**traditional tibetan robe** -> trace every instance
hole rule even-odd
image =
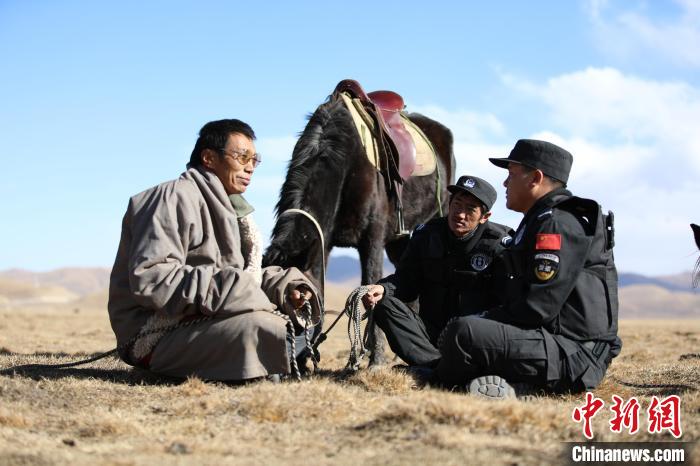
[[[153,331],[119,353],[128,364],[145,367],[159,374],[181,377],[194,375],[211,380],[241,380],[290,371],[285,341],[287,336],[286,320],[271,311],[279,310],[288,314],[294,311],[286,295],[302,283],[314,292],[312,324],[320,320],[320,306],[315,288],[299,270],[275,267],[261,268],[261,240],[250,215],[252,209],[240,195],[229,197],[215,174],[200,168],[191,168],[175,180],[158,185],[132,197],[123,220],[121,239],[111,276],[108,307],[111,324],[120,346],[145,330]],[[184,324],[173,330],[157,331],[178,323]],[[213,317],[201,323],[198,319],[204,316]]]

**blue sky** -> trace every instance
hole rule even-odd
[[[44,270],[67,266],[111,266],[117,248],[121,219],[130,195],[177,176],[183,171],[198,130],[208,120],[237,117],[251,124],[258,135],[257,145],[264,158],[245,197],[256,206],[256,218],[267,239],[272,226],[274,207],[295,139],[305,124],[306,118],[342,78],[357,78],[367,90],[391,89],[403,94],[409,111],[418,111],[446,124],[454,132],[459,174],[475,174],[491,181],[500,193],[492,218],[516,227],[521,216],[504,208],[502,183],[505,173],[489,164],[486,157],[506,155],[519,137],[548,139],[572,151],[575,159],[569,186],[578,195],[594,198],[617,214],[617,261],[619,270],[657,275],[689,270],[695,262],[695,249],[688,224],[700,220],[700,0],[679,1],[389,2],[163,2],[0,1],[0,155],[4,169],[0,190],[0,270],[15,267]]]

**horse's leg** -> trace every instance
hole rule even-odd
[[[359,245],[358,250],[360,257],[362,272],[362,284],[371,284],[375,283],[382,277],[383,267],[383,232],[375,232],[364,236]],[[385,365],[388,361],[385,352],[385,347],[387,342],[385,334],[375,323],[368,330],[368,347],[371,353],[369,363],[370,367]]]

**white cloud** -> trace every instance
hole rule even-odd
[[[700,197],[700,136],[696,126],[700,120],[700,91],[687,83],[654,81],[626,75],[614,69],[589,68],[578,72],[558,76],[539,84],[507,77],[504,82],[516,91],[543,103],[549,114],[541,130],[531,137],[552,141],[574,153],[574,163],[570,183],[577,194],[597,199],[617,214],[618,236],[617,256],[619,266],[624,270],[634,270],[652,274],[676,272],[691,267],[692,263],[686,259],[693,250],[688,224],[700,215],[696,202]],[[557,130],[546,129],[549,124]]]
[[[505,126],[498,117],[490,113],[481,113],[464,109],[450,110],[433,105],[408,107],[413,111],[423,114],[439,122],[449,128],[453,132],[454,144],[453,149],[457,163],[457,176],[464,174],[471,174],[485,178],[494,183],[499,181],[503,174],[488,161],[488,157],[496,157],[507,156],[512,146],[509,140],[506,144],[500,144],[496,142],[504,139],[506,131]]]
[[[700,91],[688,83],[656,81],[625,74],[613,68],[589,68],[555,77],[540,83],[502,74],[502,81],[517,97],[530,99],[531,115],[542,115],[541,119],[528,121],[528,126],[536,129],[529,134],[519,134],[511,140],[508,134],[516,131],[495,115],[462,109],[455,111],[433,107],[424,109],[424,113],[446,124],[454,133],[458,173],[471,173],[485,178],[493,183],[500,195],[504,192],[501,185],[505,173],[488,162],[488,157],[507,155],[518,136],[548,140],[574,153],[574,164],[569,184],[575,194],[595,199],[616,213],[617,235],[616,259],[620,270],[656,274],[674,273],[691,268],[694,262],[692,237],[688,224],[700,221],[700,209],[696,206],[700,195],[700,133],[696,130],[700,115]],[[494,220],[516,227],[521,216],[505,209],[503,199],[499,199],[494,208]]]
[[[567,138],[551,131],[541,131],[530,136],[535,139],[546,140],[565,148],[575,156],[570,182],[577,184],[581,182],[603,187],[627,177],[629,173],[638,172],[643,164],[654,157],[654,151],[647,146],[634,144],[607,145],[578,136]]]
[[[415,112],[420,113],[441,123],[452,130],[455,139],[471,140],[482,140],[488,136],[499,136],[504,134],[505,128],[501,121],[494,115],[490,113],[482,113],[461,109],[452,111],[433,105],[419,105],[417,106],[407,105],[407,109],[411,112]]]
[[[631,5],[629,1],[623,4],[624,8],[617,8],[617,4],[604,0],[588,0],[587,9],[592,21],[599,46],[603,51],[621,58],[648,60],[650,57],[684,67],[700,68],[700,2],[696,0],[674,0],[678,12],[674,18],[668,19],[651,18],[648,12],[644,11],[644,2]],[[668,7],[667,3],[659,2],[656,7]]]
[[[660,82],[626,75],[613,68],[589,68],[584,70],[555,77],[540,85],[508,76],[503,76],[503,82],[514,90],[544,103],[549,112],[549,124],[564,133],[574,148],[582,149],[587,158],[581,166],[587,172],[593,163],[603,163],[609,173],[640,171],[651,163],[663,163],[667,170],[664,175],[675,172],[689,176],[700,176],[700,136],[697,129],[700,118],[700,90],[684,82]]]
[[[494,220],[516,227],[522,215],[506,210],[503,198],[505,172],[489,163],[488,157],[507,156],[517,138],[528,137],[547,140],[566,148],[574,154],[574,165],[569,185],[576,194],[595,199],[616,213],[617,235],[616,259],[619,269],[656,275],[678,272],[692,268],[695,249],[688,224],[700,221],[700,209],[696,206],[700,195],[700,136],[696,130],[700,115],[700,91],[688,83],[656,81],[625,74],[613,68],[590,68],[554,77],[543,82],[533,82],[513,76],[502,75],[502,82],[516,94],[517,100],[530,99],[529,127],[535,129],[528,134],[519,134],[514,126],[506,123],[493,113],[428,106],[408,107],[448,126],[454,134],[457,174],[472,174],[485,178],[496,187],[500,198],[494,207]],[[266,241],[272,226],[272,213],[296,137],[290,136],[259,141],[258,148],[275,159],[276,166],[266,165],[272,171],[260,171],[251,190],[252,201],[258,210],[256,217],[266,233]]]

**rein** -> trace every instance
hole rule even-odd
[[[306,344],[316,371],[318,367],[318,362],[315,355],[318,346],[326,340],[329,333],[344,315],[348,315],[348,335],[351,347],[346,369],[352,371],[358,371],[362,359],[367,352],[366,343],[368,335],[367,328],[371,327],[371,313],[365,311],[363,315],[360,308],[362,298],[370,289],[366,286],[360,286],[351,292],[346,301],[344,309],[337,317],[325,332],[321,332],[312,341],[309,337],[308,321],[311,314],[311,304],[305,300],[303,310],[308,316],[305,320],[305,330]],[[321,278],[321,289],[325,297],[325,276],[326,272],[324,236],[318,221],[309,213],[300,209],[292,208],[281,213],[279,217],[289,214],[300,214],[309,219],[316,228],[321,244],[322,253],[321,258],[322,273]],[[361,329],[361,321],[366,319],[369,314],[370,318],[363,337]]]
[[[318,222],[312,215],[305,211],[301,209],[294,208],[290,208],[281,213],[278,217],[279,218],[289,214],[299,214],[304,216],[312,222],[316,229],[321,243],[321,292],[325,295],[325,277],[326,273],[325,252],[325,244],[323,232]]]
[[[369,290],[369,286],[360,286],[351,292],[346,302],[345,306],[344,313],[348,315],[348,335],[351,345],[349,357],[346,366],[346,370],[355,371],[359,370],[361,360],[367,352],[366,344],[368,335],[367,329],[372,325],[371,318],[367,325],[363,337],[361,331],[361,321],[372,314],[368,311],[362,314],[360,308],[362,297],[367,294]]]
[[[213,319],[214,316],[203,316],[198,318],[179,322],[175,324],[148,330],[144,332],[140,332],[125,343],[111,350],[86,359],[68,363],[48,364],[32,364],[10,367],[1,371],[0,373],[9,373],[17,370],[36,369],[58,369],[74,367],[90,363],[118,353],[123,350],[129,350],[131,346],[135,344],[138,339],[153,334],[164,332],[168,333],[180,328],[186,327]],[[294,326],[289,316],[278,311],[269,311],[273,314],[286,320],[287,329],[291,336],[290,340],[292,357],[291,360],[292,373],[297,381],[301,381],[301,375],[296,361],[295,354]]]
[[[316,356],[316,351],[320,343],[326,339],[326,335],[322,333],[312,340],[310,333],[309,322],[311,320],[312,312],[311,305],[308,300],[304,300],[302,311],[302,316],[304,320],[304,333],[306,346],[314,367],[314,372],[318,372],[318,359]],[[299,214],[310,220],[316,229],[321,243],[321,269],[320,290],[325,298],[325,277],[326,273],[325,252],[325,246],[324,235],[320,225],[316,219],[309,213],[301,209],[292,208],[286,210],[279,215],[278,219],[286,215],[293,214]],[[319,299],[321,307],[321,317],[325,314],[323,302]],[[293,358],[295,367],[296,365],[296,358]],[[320,340],[321,335],[324,335],[324,339]]]

